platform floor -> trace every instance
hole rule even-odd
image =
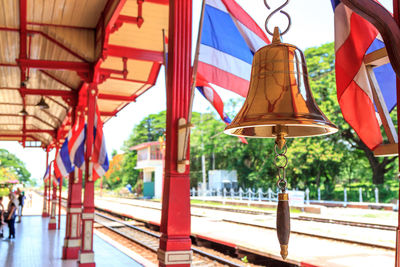
[[[63,242],[65,234],[65,216],[62,216],[61,230],[48,230],[48,218],[43,218],[40,216],[23,216],[22,223],[16,224],[16,236],[15,240],[0,240],[0,266],[11,267],[57,267],[61,266],[66,267],[73,267],[77,266],[77,260],[61,260]],[[143,266],[94,234],[94,245],[96,266],[102,266],[106,267],[115,266]],[[8,227],[6,226],[4,230],[5,236],[8,236]]]
[[[259,252],[270,257],[279,259],[279,246],[275,230],[264,229],[229,223],[227,219],[238,221],[261,222],[267,225],[275,223],[276,218],[274,215],[266,216],[206,210],[192,207],[192,231],[192,235],[205,237],[230,243],[236,246]],[[394,250],[383,249],[311,237],[292,233],[289,246],[289,255],[288,260],[294,263],[306,263],[314,266],[345,267],[375,267],[394,266]],[[395,237],[395,233],[378,232],[373,229],[357,229],[353,227],[311,223],[292,221],[292,227],[327,235],[334,234],[340,237],[359,238],[372,242],[393,244]],[[96,206],[132,216],[145,221],[159,223],[161,215],[159,208],[160,203],[156,203],[134,200],[96,197],[95,202]]]

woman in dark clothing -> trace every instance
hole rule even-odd
[[[9,229],[9,239],[15,238],[15,222],[17,205],[17,201],[16,196],[12,193],[10,193],[9,196],[9,202],[8,206],[5,220],[7,221]]]
[[[18,219],[17,223],[20,223],[21,221],[23,207],[24,205],[25,195],[23,191],[17,190],[19,191],[18,200],[19,205],[18,208],[19,208],[18,211]]]

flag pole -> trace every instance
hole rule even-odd
[[[60,229],[61,215],[61,203],[62,193],[62,189],[63,177],[60,178],[59,187],[59,209],[58,214],[59,212],[58,217],[58,229]]]
[[[167,53],[166,38],[165,29],[162,29],[163,45],[163,61],[165,73],[165,83],[167,89],[167,75],[168,77],[167,72]]]
[[[190,95],[190,99],[188,112],[187,125],[190,126],[191,124],[194,96],[196,85],[197,73],[199,56],[200,44],[201,40],[202,32],[204,17],[205,4],[205,0],[202,1],[202,6],[200,19],[199,23],[198,36],[196,45],[195,54],[192,70],[192,82]],[[183,159],[186,160],[187,156],[187,151],[188,141],[190,133],[190,128],[189,126],[186,130],[184,145],[183,155]]]

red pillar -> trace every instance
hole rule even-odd
[[[190,189],[189,166],[187,166],[184,173],[178,173],[177,168],[178,124],[178,119],[183,118],[187,119],[190,94],[191,66],[191,39],[192,17],[192,1],[182,0],[171,0],[169,11],[169,30],[167,92],[167,114],[166,137],[165,178],[163,191],[162,206],[161,231],[160,246],[158,253],[158,257],[160,266],[190,266],[192,258],[190,234]]]
[[[66,231],[64,241],[63,252],[62,259],[78,259],[80,247],[81,235],[81,223],[82,201],[82,170],[75,168],[74,172],[70,173],[68,181],[68,194],[66,214]],[[71,125],[75,124],[77,117],[80,117],[82,111],[78,110],[75,112],[73,109],[72,116]]]
[[[49,181],[50,181],[49,188],[52,188],[51,209],[50,222],[49,220],[48,229],[51,230],[55,230],[56,228],[57,223],[56,218],[57,197],[57,187],[54,181],[52,181],[52,176],[54,175],[51,175]],[[53,170],[52,170],[50,166],[50,171],[49,169],[50,174],[51,174]],[[52,187],[51,186],[52,184]]]
[[[95,266],[93,246],[93,234],[94,212],[94,193],[93,168],[91,160],[93,147],[93,134],[96,100],[97,90],[97,86],[95,83],[91,83],[88,87],[88,107],[87,122],[86,143],[85,166],[85,188],[82,217],[82,227],[81,248],[78,263],[80,267],[93,267]]]
[[[47,211],[47,185],[45,181],[44,184],[44,189],[43,202],[42,217],[48,217],[49,215]],[[46,149],[46,171],[48,166],[49,153],[47,147]]]
[[[48,179],[47,186],[47,212],[48,216],[50,216],[51,210],[51,179]],[[49,170],[50,172],[50,169]]]

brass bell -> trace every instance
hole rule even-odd
[[[230,125],[226,127],[224,132],[230,135],[260,138],[275,138],[281,136],[281,140],[287,137],[300,137],[324,135],[334,133],[338,130],[336,126],[328,120],[316,104],[311,92],[309,85],[307,68],[305,58],[301,50],[295,46],[290,44],[282,43],[279,30],[276,26],[271,44],[263,47],[256,52],[253,58],[250,85],[247,97],[243,106]]]

